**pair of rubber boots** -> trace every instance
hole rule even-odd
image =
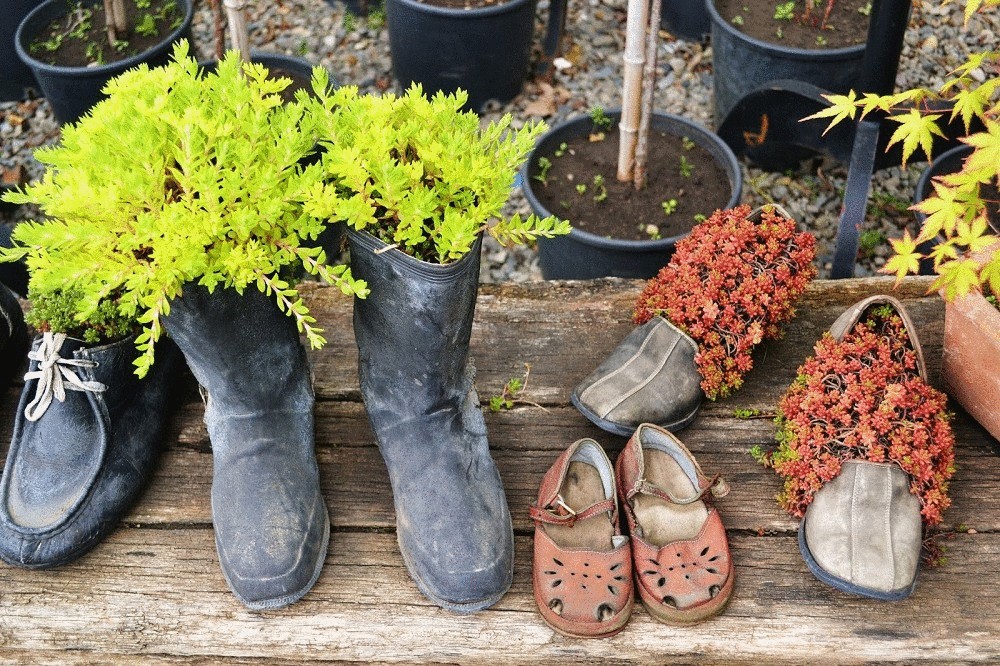
[[[307,359],[292,319],[280,312],[272,299],[251,288],[242,293],[187,285],[163,321],[171,339],[160,346],[151,374],[141,381],[133,376],[134,338],[96,349],[48,334],[36,340],[0,493],[0,558],[23,567],[43,568],[71,561],[97,544],[127,511],[151,475],[158,443],[162,437],[179,359],[175,342],[207,395],[205,417],[213,450],[212,513],[220,565],[233,593],[250,609],[278,608],[302,597],[314,585],[326,556],[330,523],[320,490],[313,435],[313,396]],[[462,260],[446,266],[426,264],[396,251],[374,253],[382,244],[365,233],[350,233],[353,273],[371,286],[371,296],[356,303],[354,319],[362,394],[393,485],[400,548],[419,590],[442,607],[467,613],[493,604],[508,590],[512,576],[513,542],[510,518],[499,475],[489,454],[484,421],[474,388],[468,346],[478,283],[479,245]],[[53,382],[61,387],[62,400],[52,400]]]

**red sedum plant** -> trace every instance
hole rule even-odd
[[[861,322],[838,343],[828,332],[815,346],[815,355],[805,361],[779,406],[777,450],[764,462],[784,478],[784,487],[777,500],[793,516],[802,517],[817,491],[827,482],[837,477],[845,460],[863,460],[879,463],[895,462],[910,476],[910,491],[919,498],[924,524],[935,525],[941,521],[943,511],[949,506],[948,483],[954,471],[954,438],[946,409],[946,395],[928,385],[919,375],[916,355],[900,317],[888,305],[870,308]]]
[[[750,206],[742,206],[717,212],[694,228],[689,236],[678,243],[671,261],[648,283],[638,299],[634,315],[634,322],[641,325],[657,315],[667,319],[697,342],[699,350],[695,358],[702,379],[701,388],[709,399],[726,397],[742,385],[743,377],[753,366],[751,351],[763,340],[781,337],[780,325],[794,317],[793,304],[817,272],[812,263],[815,253],[815,238],[809,233],[797,233],[795,221],[779,214],[774,207],[765,206],[757,220],[752,219]]]

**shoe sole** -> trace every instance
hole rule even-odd
[[[633,434],[638,426],[626,426],[610,421],[598,416],[580,402],[580,400],[575,391],[570,396],[572,404],[589,420],[603,430],[612,434],[629,437]],[[699,403],[690,414],[677,421],[670,423],[655,423],[653,424],[672,432],[676,432],[683,429],[692,423],[700,409],[701,403]]]
[[[278,609],[291,604],[299,600],[311,590],[317,581],[324,565],[328,550],[330,534],[330,525],[329,514],[324,501],[322,505],[323,509],[324,530],[323,543],[315,569],[308,583],[302,588],[294,593],[275,598],[250,602],[237,593],[224,568],[222,570],[223,576],[233,595],[251,611],[261,611]]]
[[[634,591],[628,601],[626,606],[623,610],[621,619],[610,629],[601,633],[576,633],[559,626],[549,619],[541,610],[541,606],[539,605],[539,614],[545,624],[558,633],[569,638],[579,639],[596,638],[596,639],[613,637],[622,631],[625,627],[630,619],[634,605]],[[539,603],[536,596],[536,604]]]
[[[805,540],[805,519],[803,518],[800,524],[798,532],[798,541],[800,552],[811,573],[819,580],[845,593],[885,601],[899,601],[908,598],[914,591],[917,580],[916,573],[913,582],[908,587],[896,592],[885,592],[857,585],[830,573],[821,567],[812,555]],[[919,563],[917,573],[919,575]]]
[[[699,623],[715,617],[726,608],[731,598],[734,587],[735,577],[735,568],[731,565],[726,582],[717,596],[707,602],[689,610],[668,609],[644,592],[640,581],[636,581],[636,586],[639,590],[642,603],[649,614],[656,620],[664,624],[685,626]]]

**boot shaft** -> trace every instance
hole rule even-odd
[[[401,393],[400,398],[389,401],[397,411],[402,404],[413,415],[425,414],[448,407],[460,407],[472,388],[471,368],[467,363],[478,285],[481,245],[481,236],[466,256],[452,264],[438,265],[418,260],[397,250],[384,251],[385,244],[366,233],[349,230],[352,271],[357,278],[366,280],[372,291],[367,299],[355,299],[354,327],[359,349],[359,372],[362,383],[380,383],[380,392]],[[378,405],[369,405],[369,410],[378,409]]]

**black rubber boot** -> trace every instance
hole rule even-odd
[[[463,259],[445,266],[421,262],[397,250],[374,253],[386,246],[367,233],[348,230],[353,276],[366,280],[371,290],[369,298],[355,300],[354,327],[359,350],[360,386],[372,427],[389,473],[394,497],[398,540],[405,563],[420,590],[439,606],[453,611],[472,612],[490,606],[504,595],[512,581],[513,541],[511,520],[499,474],[489,453],[485,423],[474,386],[474,369],[467,357],[478,284],[481,241]]]
[[[22,366],[29,344],[27,332],[22,310],[13,292],[4,284],[0,282],[0,391],[5,390],[15,372]]]
[[[167,340],[158,345],[155,364],[143,380],[135,376],[133,362],[138,355],[134,336],[107,345],[87,346],[83,341],[47,332],[36,339],[29,354],[30,364],[18,407],[12,440],[0,486],[0,559],[23,568],[41,569],[66,564],[90,550],[114,529],[150,480],[166,429],[176,378],[183,362],[174,344]]]
[[[314,450],[313,395],[307,359],[292,319],[280,312],[274,300],[249,286],[242,295],[231,289],[218,288],[211,294],[203,287],[187,283],[181,297],[173,301],[163,325],[184,354],[193,373],[208,395],[205,416],[213,452],[212,516],[222,572],[236,597],[253,611],[281,607],[300,599],[315,584],[325,559],[330,527],[326,506],[320,494],[318,469]]]

